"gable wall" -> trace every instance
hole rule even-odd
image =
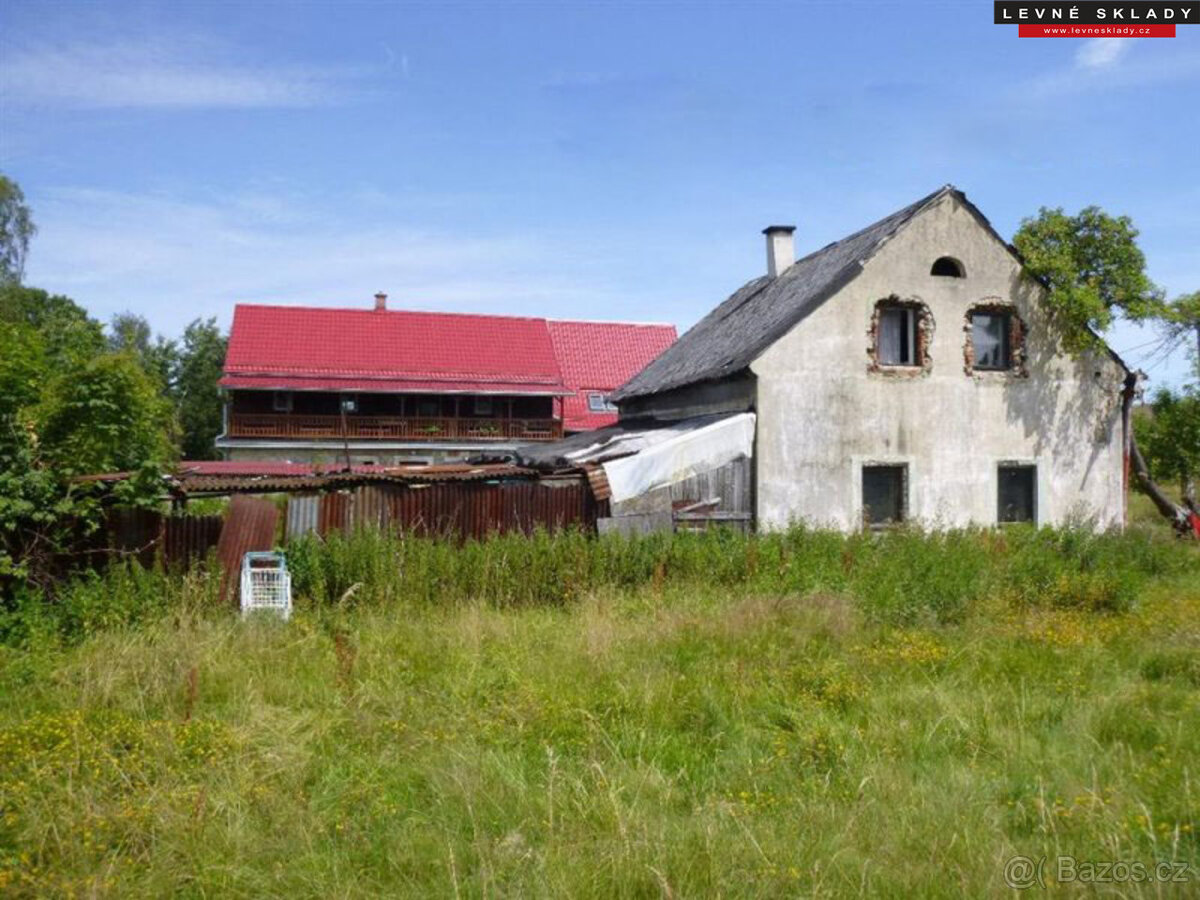
[[[861,525],[861,465],[872,462],[908,464],[910,517],[944,527],[997,521],[996,468],[1000,461],[1035,462],[1038,467],[1038,522],[1055,524],[1073,516],[1094,516],[1102,526],[1123,522],[1123,466],[1119,395],[1124,372],[1109,356],[1090,356],[1075,362],[1057,353],[1036,300],[1042,288],[1021,276],[1019,264],[954,196],[948,196],[916,218],[879,250],[856,279],[764,352],[750,367],[757,377],[757,514],[761,528],[783,527],[793,519],[850,530]],[[868,372],[869,329],[876,301],[893,294],[928,305],[934,321],[929,372],[910,377]],[[1013,303],[1029,329],[1026,345],[1028,377],[964,371],[964,317],[970,305],[988,300]],[[930,265],[945,254],[965,264],[966,279],[930,276]]]

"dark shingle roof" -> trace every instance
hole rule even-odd
[[[849,236],[799,260],[774,279],[766,275],[748,282],[688,331],[683,336],[613,395],[616,400],[652,395],[698,382],[721,379],[744,369],[768,347],[851,280],[879,247],[927,206],[948,193],[953,193],[990,229],[985,219],[955,187],[949,185]]]

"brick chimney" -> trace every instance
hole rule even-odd
[[[767,261],[768,275],[772,278],[776,277],[792,265],[795,260],[793,235],[795,230],[795,226],[773,225],[764,229],[763,233],[766,237]]]
[[[387,294],[381,291],[374,294],[375,306],[375,311],[386,311]]]

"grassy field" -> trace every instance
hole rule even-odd
[[[1200,553],[1165,540],[1014,533],[867,540],[804,533],[772,542],[709,538],[609,547],[568,537],[460,549],[368,539],[294,548],[299,611],[292,623],[241,621],[215,604],[212,579],[127,571],[81,585],[54,616],[10,615],[0,650],[0,892],[11,896],[414,897],[1003,896],[1006,859],[1050,857],[1043,877],[1052,882],[1058,855],[1096,862],[1181,863],[1188,883],[1079,885],[1122,897],[1200,895]],[[522,583],[557,584],[557,600]]]

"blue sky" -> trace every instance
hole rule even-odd
[[[1153,277],[1173,294],[1200,288],[1200,28],[1182,27],[1176,40],[1019,40],[1012,26],[994,26],[989,2],[606,3],[602,4],[35,3],[10,0],[0,7],[0,169],[22,184],[40,227],[27,269],[27,282],[68,294],[102,318],[130,308],[170,335],[195,316],[214,315],[227,325],[235,301],[368,305],[381,288],[397,307],[674,322],[684,329],[764,266],[761,227],[794,222],[799,255],[818,248],[951,181],[965,190],[1006,237],[1042,204],[1076,210],[1091,202],[1135,218]],[[1115,348],[1150,367],[1139,348],[1154,336],[1125,326],[1110,337]],[[1179,380],[1186,364],[1182,357],[1149,368],[1155,382]]]

